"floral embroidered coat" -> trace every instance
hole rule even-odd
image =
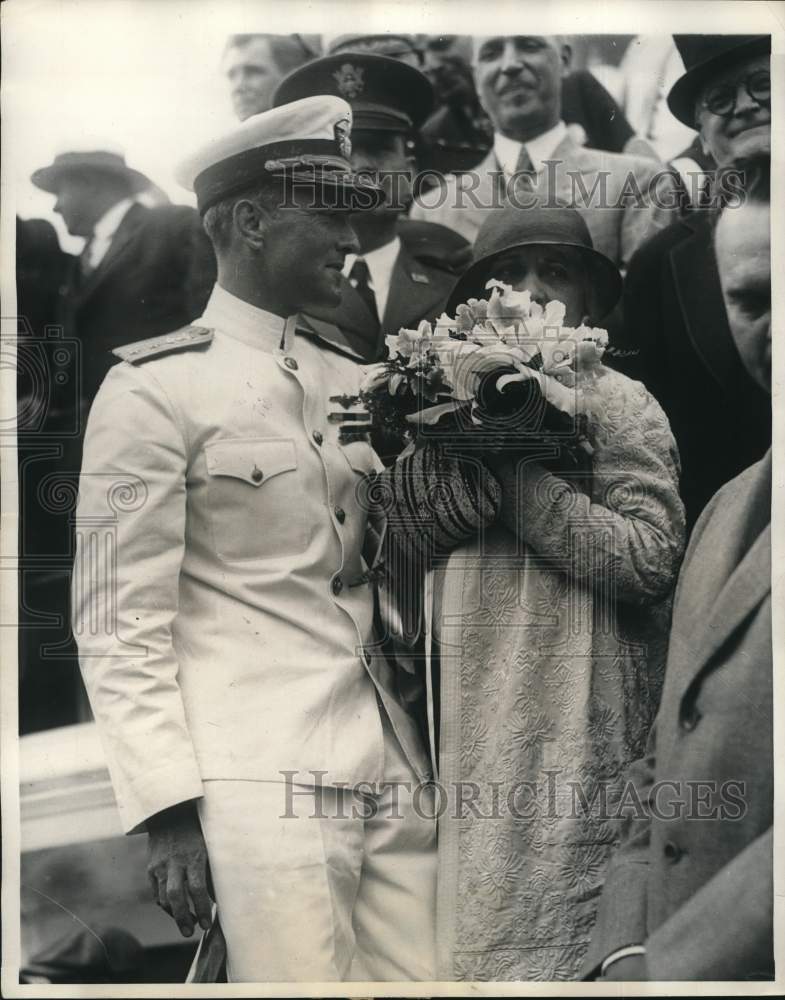
[[[591,474],[583,479],[551,474],[536,460],[494,467],[503,489],[501,518],[436,564],[425,592],[438,659],[440,696],[439,781],[447,796],[440,819],[438,931],[440,980],[568,980],[576,977],[589,940],[608,863],[617,839],[616,811],[624,768],[641,754],[660,695],[670,618],[670,601],[684,547],[684,513],[678,490],[678,454],[666,417],[643,385],[604,368],[593,392],[592,408],[603,417],[591,428],[595,450]]]

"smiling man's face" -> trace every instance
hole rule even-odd
[[[281,301],[288,304],[291,312],[312,308],[333,307],[340,303],[342,285],[341,272],[347,253],[359,253],[357,238],[350,224],[349,211],[313,207],[313,194],[304,189],[294,188],[289,197],[289,204],[279,209],[265,227],[264,252],[259,258],[271,286],[276,289]]]
[[[771,114],[770,101],[761,103],[753,99],[747,92],[744,84],[749,78],[762,72],[768,73],[770,68],[770,56],[760,55],[746,60],[719,73],[704,88],[698,101],[696,117],[704,150],[710,153],[721,167],[737,160],[762,154],[770,154],[771,144]],[[736,103],[732,114],[726,117],[714,114],[701,105],[719,88],[729,87],[736,91]]]
[[[561,111],[561,80],[569,65],[569,47],[561,44],[558,38],[541,36],[494,36],[478,39],[475,44],[474,67],[477,90],[482,104],[492,121],[496,130],[513,139],[524,142],[541,134],[558,123]]]

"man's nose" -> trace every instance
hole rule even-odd
[[[734,112],[736,114],[743,114],[752,112],[758,109],[761,105],[753,98],[749,94],[743,81],[737,86],[736,101]]]
[[[345,216],[342,228],[337,244],[337,248],[343,255],[354,254],[359,254],[360,248],[356,234],[350,223],[348,216]]]
[[[529,292],[533,301],[545,307],[548,300],[547,292],[543,284],[535,273],[528,273],[526,276],[515,284],[515,290],[521,292]]]
[[[520,72],[522,68],[522,63],[520,55],[513,41],[509,39],[505,41],[502,55],[501,68],[501,72],[508,74],[514,74]]]

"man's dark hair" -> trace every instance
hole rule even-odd
[[[226,52],[233,48],[241,48],[246,46],[257,39],[264,39],[268,41],[272,58],[278,71],[285,74],[318,57],[318,53],[300,34],[283,35],[258,33],[256,34],[236,34],[229,36],[224,51]]]

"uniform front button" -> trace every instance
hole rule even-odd
[[[340,507],[336,507],[334,512],[335,516],[339,523],[344,523],[346,516],[345,511]]]
[[[252,480],[257,483],[261,482],[263,478],[263,471],[255,466],[251,474]]]
[[[675,863],[679,861],[683,855],[684,851],[676,844],[669,840],[664,846],[664,854],[666,858]]]
[[[343,580],[339,577],[335,577],[332,582],[332,591],[335,596],[338,596],[341,592],[343,588]]]
[[[290,357],[285,357],[284,362],[285,366],[291,370],[294,371],[298,369],[298,363],[294,358]]]
[[[315,430],[312,435],[313,439],[317,445],[321,446],[323,442],[323,436],[321,432],[317,430]]]

